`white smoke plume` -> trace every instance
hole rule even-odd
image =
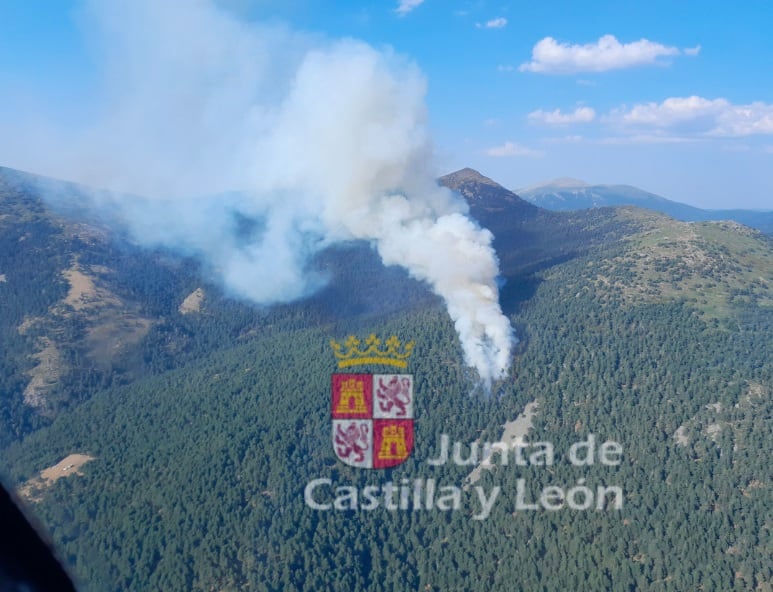
[[[95,0],[85,6],[85,18],[106,79],[98,97],[99,106],[85,130],[67,132],[67,142],[56,140],[57,134],[36,135],[38,156],[43,144],[50,157],[46,163],[33,158],[32,170],[152,198],[119,203],[137,238],[146,244],[162,244],[199,253],[218,271],[230,291],[261,303],[288,301],[312,292],[321,282],[304,270],[310,255],[335,242],[362,238],[372,243],[386,265],[399,264],[443,298],[460,337],[466,363],[475,368],[484,384],[505,376],[515,336],[498,303],[498,262],[491,245],[492,235],[469,218],[465,201],[436,184],[424,104],[425,80],[416,66],[388,49],[378,50],[355,40],[330,41],[278,27],[246,22],[206,0],[103,2]],[[263,220],[263,228],[246,244],[236,236],[229,210]]]

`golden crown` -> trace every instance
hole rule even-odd
[[[389,365],[401,368],[406,368],[408,359],[412,353],[414,345],[414,341],[407,342],[400,352],[401,342],[394,334],[384,342],[385,349],[381,348],[382,342],[375,334],[371,334],[365,341],[365,349],[360,349],[361,341],[351,334],[342,344],[331,339],[330,344],[338,361],[338,368],[344,368],[357,365],[378,364]]]

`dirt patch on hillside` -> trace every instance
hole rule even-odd
[[[18,326],[17,330],[20,335],[24,335],[37,324],[42,320],[40,317],[31,317],[25,316],[23,322]]]
[[[86,463],[94,460],[94,457],[85,454],[75,453],[66,457],[56,464],[43,470],[38,476],[29,480],[19,487],[18,494],[23,498],[33,502],[40,501],[43,492],[60,478],[70,476],[75,474],[79,475],[83,475],[80,469]]]
[[[129,347],[139,342],[148,332],[154,324],[153,320],[125,311],[121,314],[105,314],[88,329],[85,342],[88,346],[87,357],[99,368],[108,366],[115,357],[125,353]]]
[[[69,269],[62,272],[62,275],[68,280],[70,287],[67,296],[64,298],[63,303],[70,306],[77,311],[108,306],[120,306],[122,301],[109,291],[97,286],[93,277],[84,273],[83,270],[79,269],[76,263]]]
[[[701,445],[707,440],[713,442],[721,451],[723,446],[729,446],[735,451],[746,449],[757,445],[749,439],[747,427],[751,418],[757,414],[765,412],[765,398],[769,392],[766,386],[760,383],[750,382],[746,393],[740,396],[735,403],[714,402],[703,405],[696,414],[684,421],[672,435],[676,445],[687,448],[687,452],[693,455],[694,460],[699,460]]]
[[[525,406],[524,410],[515,420],[508,422],[503,426],[504,430],[499,442],[495,444],[502,444],[505,451],[519,446],[523,447],[526,441],[526,437],[533,426],[533,419],[538,407],[538,401],[532,401]],[[477,482],[480,478],[483,470],[489,470],[495,466],[491,461],[490,455],[484,457],[468,476],[465,481],[465,489]]]
[[[197,288],[183,300],[178,309],[181,314],[187,314],[200,312],[205,294],[201,288]]]
[[[107,243],[109,239],[109,234],[107,230],[103,228],[99,228],[90,224],[74,222],[68,222],[63,225],[63,229],[67,238],[76,238],[88,244],[103,243]]]
[[[78,310],[84,308],[90,300],[93,300],[96,295],[96,289],[92,280],[77,269],[73,268],[68,270],[63,271],[62,274],[68,281],[70,285],[69,291],[63,302]]]
[[[711,423],[706,428],[706,433],[712,440],[716,442],[719,437],[722,430],[722,425],[718,423]]]
[[[758,399],[765,398],[768,394],[768,388],[761,383],[753,382],[749,382],[748,390],[744,400],[747,403],[751,403]]]
[[[110,289],[110,283],[104,278],[114,272],[108,267],[99,265],[83,266],[76,258],[69,267],[60,273],[70,283],[66,297],[49,308],[49,314],[44,317],[26,317],[18,328],[19,334],[44,333],[35,342],[36,353],[31,356],[38,362],[28,373],[31,379],[24,392],[24,400],[27,405],[43,410],[46,406],[48,396],[57,382],[67,376],[69,372],[87,372],[112,371],[115,360],[144,338],[155,321],[142,315],[138,303],[123,300]],[[86,356],[77,369],[68,366],[69,353],[74,350]],[[73,318],[79,331],[75,338],[65,337],[62,327],[64,320],[71,325]]]
[[[146,335],[153,323],[151,319],[141,316],[137,306],[120,298],[106,287],[101,276],[111,274],[112,270],[106,266],[93,265],[86,269],[79,267],[77,260],[69,269],[62,272],[70,284],[70,289],[63,303],[70,306],[80,314],[88,327],[86,341],[89,347],[87,356],[99,364],[104,363],[123,351],[129,345],[135,344]],[[56,312],[66,317],[69,313],[58,306]]]
[[[41,348],[39,352],[30,356],[38,361],[35,367],[28,371],[31,380],[25,389],[23,395],[25,404],[34,407],[43,407],[45,403],[45,396],[53,385],[58,381],[62,373],[64,365],[60,352],[52,341],[46,337],[42,337],[37,342]]]

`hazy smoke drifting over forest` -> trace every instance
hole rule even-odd
[[[118,3],[90,2],[82,17],[102,69],[104,86],[96,90],[98,108],[77,133],[47,130],[34,135],[46,154],[37,170],[97,186],[148,196],[148,200],[124,200],[118,203],[138,240],[196,252],[217,270],[229,291],[262,303],[290,301],[316,290],[322,281],[306,271],[309,257],[330,244],[355,238],[370,241],[385,263],[401,265],[415,278],[426,281],[444,300],[458,332],[466,360],[486,383],[503,375],[509,364],[514,335],[498,303],[498,266],[490,234],[467,217],[467,203],[436,183],[424,102],[426,82],[415,65],[389,50],[378,50],[355,40],[332,41],[274,26],[243,21],[206,0]],[[259,228],[246,238],[235,226],[233,211],[247,219],[260,220]]]

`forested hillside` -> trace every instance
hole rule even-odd
[[[85,188],[0,168],[0,297],[0,332],[3,351],[0,390],[0,447],[50,422],[53,417],[110,385],[123,384],[188,363],[205,354],[269,333],[356,319],[427,303],[436,299],[398,268],[384,269],[368,245],[352,244],[329,249],[314,262],[317,269],[328,276],[328,284],[316,295],[297,304],[262,308],[226,295],[196,260],[165,250],[146,251],[139,248],[108,210],[91,210]],[[49,191],[56,201],[44,202],[42,196]]]
[[[520,339],[510,375],[487,392],[471,381],[451,322],[438,298],[399,269],[383,267],[368,245],[354,244],[325,252],[315,263],[331,277],[325,289],[304,301],[263,310],[222,293],[195,261],[166,252],[143,252],[109,227],[53,213],[24,178],[0,170],[0,256],[3,365],[0,471],[47,528],[83,590],[174,590],[772,590],[771,479],[773,362],[773,245],[763,234],[738,225],[681,222],[633,208],[551,213],[525,203],[490,180],[467,173],[440,180],[463,194],[477,219],[493,231],[502,269],[502,303]],[[415,376],[416,448],[406,463],[385,471],[362,471],[339,463],[331,444],[329,389],[336,362],[328,340],[372,333],[417,343],[407,370]],[[304,488],[312,479],[329,478],[333,486],[377,487],[419,480],[461,488],[473,466],[428,464],[440,454],[442,433],[469,452],[471,442],[498,442],[503,427],[536,400],[537,410],[527,442],[552,442],[556,462],[521,466],[512,461],[482,472],[480,491],[500,492],[486,520],[472,519],[482,509],[476,488],[462,489],[459,510],[313,510],[304,501]],[[524,509],[519,492],[532,504],[552,485],[565,491],[581,485],[621,487],[622,509]],[[574,466],[567,458],[571,445],[592,436],[622,445],[620,465]],[[39,472],[76,453],[93,458],[68,477],[41,483]],[[29,396],[34,368],[49,370],[58,359],[58,375],[42,373],[38,399]],[[88,294],[72,292],[79,275],[87,276]]]

